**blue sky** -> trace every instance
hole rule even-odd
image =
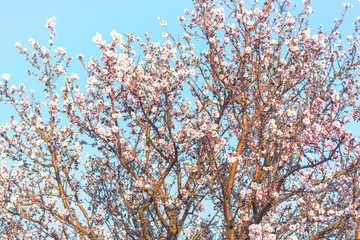
[[[182,14],[185,8],[192,9],[192,0],[106,0],[99,1],[91,0],[71,0],[56,1],[36,0],[32,1],[24,0],[0,0],[0,7],[2,11],[0,18],[0,31],[2,36],[0,40],[0,73],[10,73],[13,80],[21,82],[21,78],[25,78],[26,68],[22,56],[18,54],[14,46],[15,42],[22,42],[25,47],[29,47],[27,42],[30,37],[46,45],[48,38],[48,33],[44,26],[46,20],[53,16],[57,17],[56,26],[57,36],[55,40],[55,45],[64,46],[69,54],[74,56],[79,53],[84,54],[86,59],[99,53],[97,49],[92,42],[92,37],[99,31],[107,38],[110,32],[114,29],[121,33],[128,33],[132,32],[137,36],[142,37],[144,32],[149,32],[154,41],[162,41],[161,34],[163,30],[158,21],[157,17],[167,20],[170,31],[175,34],[182,31],[177,17]],[[315,12],[312,18],[312,29],[317,28],[321,23],[325,26],[331,26],[334,18],[339,17],[342,9],[343,0],[312,0]],[[351,33],[352,23],[360,12],[360,4],[355,0],[347,0],[355,6],[349,12],[342,32]],[[302,5],[301,0],[293,0],[298,2]]]
[[[58,1],[32,0],[0,0],[0,30],[1,34],[0,43],[0,73],[10,73],[13,84],[24,82],[26,86],[30,85],[26,76],[26,70],[28,66],[24,61],[24,57],[18,53],[14,45],[17,41],[23,43],[24,47],[30,48],[28,42],[29,38],[33,38],[41,44],[47,45],[48,33],[44,26],[47,20],[53,16],[57,17],[56,26],[57,37],[55,39],[55,46],[64,46],[70,56],[76,56],[79,52],[85,55],[85,63],[91,57],[100,53],[92,42],[92,38],[97,32],[101,32],[105,39],[109,39],[110,32],[114,29],[121,33],[128,33],[132,32],[137,36],[143,37],[144,32],[149,32],[154,41],[164,41],[160,34],[165,31],[159,24],[158,16],[167,21],[169,31],[175,35],[182,32],[177,16],[182,15],[185,8],[192,9],[192,0],[105,0],[100,1],[90,0],[66,0]],[[340,18],[340,13],[343,9],[343,0],[312,0],[314,12],[311,21],[312,35],[321,23],[327,30],[332,26],[335,18]],[[342,29],[345,37],[352,31],[352,24],[360,12],[360,4],[355,0],[346,0],[355,6],[349,10],[345,23]],[[84,72],[76,58],[73,62],[71,71],[77,72],[81,76]],[[4,122],[4,105],[0,105],[0,122]],[[298,2],[302,7],[302,0],[292,0]]]
[[[57,17],[56,26],[57,36],[55,39],[55,45],[59,45],[65,47],[70,55],[76,56],[79,53],[83,53],[87,59],[93,55],[98,54],[97,48],[92,42],[92,38],[97,32],[101,32],[106,39],[114,28],[121,33],[123,32],[128,33],[132,32],[136,35],[142,37],[144,32],[148,32],[152,35],[154,40],[160,41],[163,30],[157,19],[158,16],[168,20],[169,28],[177,31],[180,26],[176,16],[182,15],[184,8],[191,8],[192,5],[191,0],[153,0],[149,1],[141,0],[135,0],[131,1],[125,0],[104,0],[100,1],[88,0],[73,0],[53,1],[37,0],[33,1],[23,0],[0,0],[0,6],[2,12],[0,15],[0,29],[2,37],[0,39],[0,73],[10,73],[12,79],[23,78],[26,72],[26,66],[23,61],[24,57],[18,54],[14,45],[17,41],[23,43],[23,46],[29,48],[28,39],[33,38],[41,44],[47,45],[48,37],[48,32],[44,25],[48,19],[53,16]]]

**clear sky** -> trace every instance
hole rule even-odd
[[[118,32],[133,33],[137,36],[142,37],[144,32],[150,33],[154,41],[161,41],[162,28],[159,24],[157,17],[167,20],[170,31],[175,34],[182,31],[177,16],[182,15],[185,8],[192,9],[192,0],[186,0],[72,0],[32,0],[0,0],[0,7],[1,11],[0,18],[0,73],[10,73],[13,79],[19,80],[25,76],[26,70],[22,56],[18,54],[14,45],[16,41],[21,42],[30,49],[27,39],[32,38],[46,45],[48,38],[48,33],[44,26],[47,20],[53,16],[57,17],[56,26],[57,36],[54,44],[65,47],[70,55],[74,56],[79,53],[84,54],[86,59],[99,53],[92,42],[92,38],[97,32],[101,32],[103,36],[107,38],[111,31],[115,28]],[[314,12],[312,19],[313,30],[321,24],[328,26],[332,25],[334,18],[339,17],[342,9],[343,0],[312,0]],[[355,0],[346,0],[354,5],[354,8],[349,10],[349,14],[345,23],[344,32],[351,32],[352,23],[360,13],[360,4]],[[292,0],[298,2],[302,5],[301,0]]]
[[[0,9],[2,10],[0,16],[0,73],[10,73],[12,79],[19,77],[24,77],[26,72],[26,66],[23,61],[24,57],[18,54],[14,45],[17,41],[23,43],[23,46],[29,48],[28,39],[33,38],[41,44],[47,45],[48,37],[48,32],[44,25],[48,19],[53,16],[57,17],[56,26],[57,37],[54,39],[55,45],[64,46],[69,54],[75,56],[79,53],[85,54],[86,59],[93,55],[98,54],[97,48],[92,42],[92,38],[97,32],[101,32],[105,39],[109,39],[110,32],[114,29],[121,33],[128,33],[132,32],[137,36],[143,37],[144,32],[149,32],[155,41],[161,41],[161,34],[164,30],[159,24],[157,17],[159,16],[163,19],[167,19],[170,28],[176,32],[180,25],[177,16],[182,15],[185,8],[191,8],[192,4],[191,0],[103,0],[99,1],[91,0],[49,0],[0,0]]]
[[[114,29],[121,33],[128,33],[132,32],[137,36],[143,37],[144,32],[149,32],[154,41],[162,41],[161,33],[165,30],[159,25],[158,16],[167,21],[170,32],[176,35],[182,31],[177,17],[182,14],[185,8],[192,9],[192,0],[186,0],[70,0],[31,0],[0,0],[0,7],[1,11],[0,18],[0,73],[11,73],[11,79],[14,83],[23,82],[27,85],[26,74],[27,65],[24,61],[24,57],[18,54],[17,50],[14,46],[15,42],[20,42],[29,49],[28,39],[33,38],[41,44],[47,45],[48,33],[44,26],[47,20],[53,16],[57,17],[56,28],[57,36],[54,40],[56,45],[65,47],[69,55],[75,56],[79,53],[84,54],[86,63],[90,56],[99,55],[97,48],[92,42],[92,37],[100,31],[105,39],[109,39],[110,32]],[[327,30],[333,23],[334,18],[340,18],[340,13],[343,9],[343,0],[312,0],[314,13],[311,19],[311,26],[314,31],[322,23]],[[352,30],[352,24],[360,12],[360,5],[357,0],[346,0],[355,6],[351,10],[350,8],[342,31],[346,37]],[[80,74],[84,72],[80,67],[75,59],[71,70]],[[0,123],[4,120],[1,116],[5,106],[0,104]],[[302,6],[302,0],[292,0]]]

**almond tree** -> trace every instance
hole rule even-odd
[[[86,64],[84,55],[78,55],[87,76],[86,84],[77,74],[68,72],[70,59],[63,47],[54,50],[55,18],[50,19],[45,26],[51,31],[49,45],[45,47],[31,39],[32,54],[18,42],[16,46],[33,68],[27,72],[43,85],[43,94],[26,92],[24,85],[10,86],[9,74],[3,74],[0,86],[0,101],[17,112],[4,126],[0,126],[0,237],[8,239],[293,239],[360,239],[360,202],[358,180],[360,144],[347,125],[360,119],[359,96],[360,90],[359,17],[354,24],[354,33],[342,42],[340,30],[346,11],[352,5],[345,3],[341,17],[330,30],[310,30],[308,19],[312,11],[309,0],[294,6],[289,0],[256,1],[247,9],[242,0],[194,0],[194,10],[179,17],[185,32],[182,40],[167,32],[162,35],[167,39],[162,45],[152,42],[149,35],[145,33],[145,42],[131,34],[122,35],[113,30],[109,44],[98,34],[92,39],[102,53],[100,61],[93,58]],[[166,20],[159,23],[166,29]]]

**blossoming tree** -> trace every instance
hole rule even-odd
[[[16,46],[33,68],[27,72],[43,85],[43,96],[27,92],[24,85],[11,86],[8,74],[3,74],[0,86],[0,101],[16,111],[9,122],[0,126],[0,236],[4,239],[279,239],[339,239],[360,238],[360,202],[358,176],[360,164],[360,145],[354,134],[346,129],[346,123],[360,121],[358,96],[360,91],[359,17],[354,25],[354,33],[342,43],[339,30],[349,4],[344,4],[344,13],[329,32],[309,30],[308,17],[312,13],[310,2],[306,1],[295,8],[289,0],[256,1],[248,10],[242,0],[194,0],[194,10],[179,18],[186,33],[180,41],[167,32],[165,44],[153,43],[147,34],[144,42],[130,34],[121,35],[112,31],[110,44],[98,33],[93,40],[102,53],[100,61],[93,58],[86,64],[83,54],[78,56],[88,76],[86,84],[75,73],[68,73],[70,58],[62,47],[54,49],[55,19],[50,19],[46,25],[50,32],[49,46],[42,46],[33,40],[29,41],[34,53],[30,52],[18,42]],[[162,20],[161,24],[166,30],[166,22]]]

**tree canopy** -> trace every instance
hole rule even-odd
[[[170,32],[164,33],[165,43],[154,43],[146,33],[144,41],[132,34],[120,34],[113,30],[107,43],[99,32],[93,39],[102,54],[100,59],[91,58],[88,63],[84,55],[77,56],[83,67],[86,80],[68,71],[72,59],[64,48],[55,46],[55,18],[49,19],[46,25],[50,33],[48,46],[29,40],[31,51],[16,42],[16,47],[30,65],[28,75],[42,84],[41,94],[26,91],[25,84],[12,86],[9,74],[2,74],[0,85],[0,101],[3,109],[13,109],[17,113],[5,124],[0,126],[0,237],[10,239],[260,239],[360,239],[360,193],[359,189],[360,145],[358,137],[346,128],[350,122],[357,124],[360,118],[359,92],[360,57],[359,48],[360,17],[356,19],[352,35],[343,37],[340,30],[346,11],[352,5],[345,3],[341,17],[328,32],[323,29],[310,30],[309,17],[312,13],[310,1],[297,1],[297,7],[289,0],[254,1],[246,4],[240,0],[194,0],[193,11],[186,10],[179,18],[185,32],[181,38]],[[160,24],[166,29],[166,20],[160,20]]]

